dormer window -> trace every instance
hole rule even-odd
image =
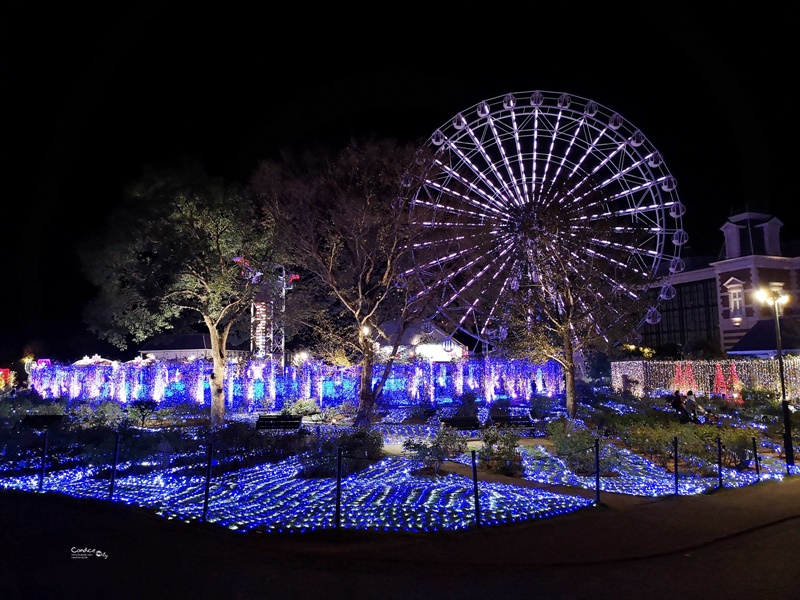
[[[731,278],[723,284],[728,293],[728,306],[730,313],[729,317],[736,327],[740,326],[745,316],[745,299],[743,286],[743,282],[735,278]]]

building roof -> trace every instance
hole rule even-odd
[[[450,339],[457,345],[463,348],[467,348],[464,344],[450,336],[449,334],[431,323],[431,330],[428,334],[423,331],[423,321],[412,321],[407,326],[400,341],[400,346],[415,346],[424,340],[430,343],[440,343],[446,339]],[[382,325],[382,329],[389,338],[393,342],[399,332],[400,320],[394,320],[386,323]],[[384,340],[380,339],[381,345],[389,343]]]
[[[757,355],[775,355],[777,346],[774,319],[764,319],[758,321],[728,352],[728,354]],[[780,319],[781,341],[783,353],[800,353],[800,320],[783,317]]]

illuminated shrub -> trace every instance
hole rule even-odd
[[[434,475],[438,475],[442,463],[463,454],[467,449],[467,439],[453,428],[444,426],[439,429],[434,437],[429,439],[419,438],[410,438],[404,441],[403,450],[413,458],[422,462],[426,468],[432,469]]]
[[[573,471],[580,474],[590,473],[595,470],[595,437],[590,430],[566,418],[560,418],[549,422],[546,429],[549,439],[553,445],[553,449],[556,455],[564,460]]]

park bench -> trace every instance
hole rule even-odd
[[[459,430],[477,430],[481,429],[481,423],[477,416],[455,416],[443,418],[441,420],[442,425]]]
[[[20,425],[39,430],[50,429],[55,429],[61,423],[64,418],[64,414],[30,414],[32,415],[27,415],[21,420]]]
[[[301,426],[302,420],[302,416],[297,416],[277,414],[262,414],[257,418],[256,425],[256,430],[299,429]]]

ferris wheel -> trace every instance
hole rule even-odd
[[[502,309],[519,290],[521,279],[539,277],[531,268],[531,249],[538,248],[573,261],[590,261],[606,273],[605,286],[624,288],[631,298],[653,298],[639,324],[660,322],[659,302],[676,296],[670,278],[686,268],[679,254],[688,237],[681,224],[685,208],[678,198],[675,178],[668,172],[664,159],[643,134],[618,113],[590,100],[558,92],[530,91],[487,99],[458,114],[432,134],[425,149],[431,152],[433,167],[411,199],[418,224],[426,233],[414,249],[415,263],[436,291],[438,317],[476,339],[489,342],[503,337]],[[645,285],[632,286],[630,277],[618,277],[619,273],[636,274]],[[576,234],[590,230],[589,239]],[[558,228],[547,226],[558,221]]]

